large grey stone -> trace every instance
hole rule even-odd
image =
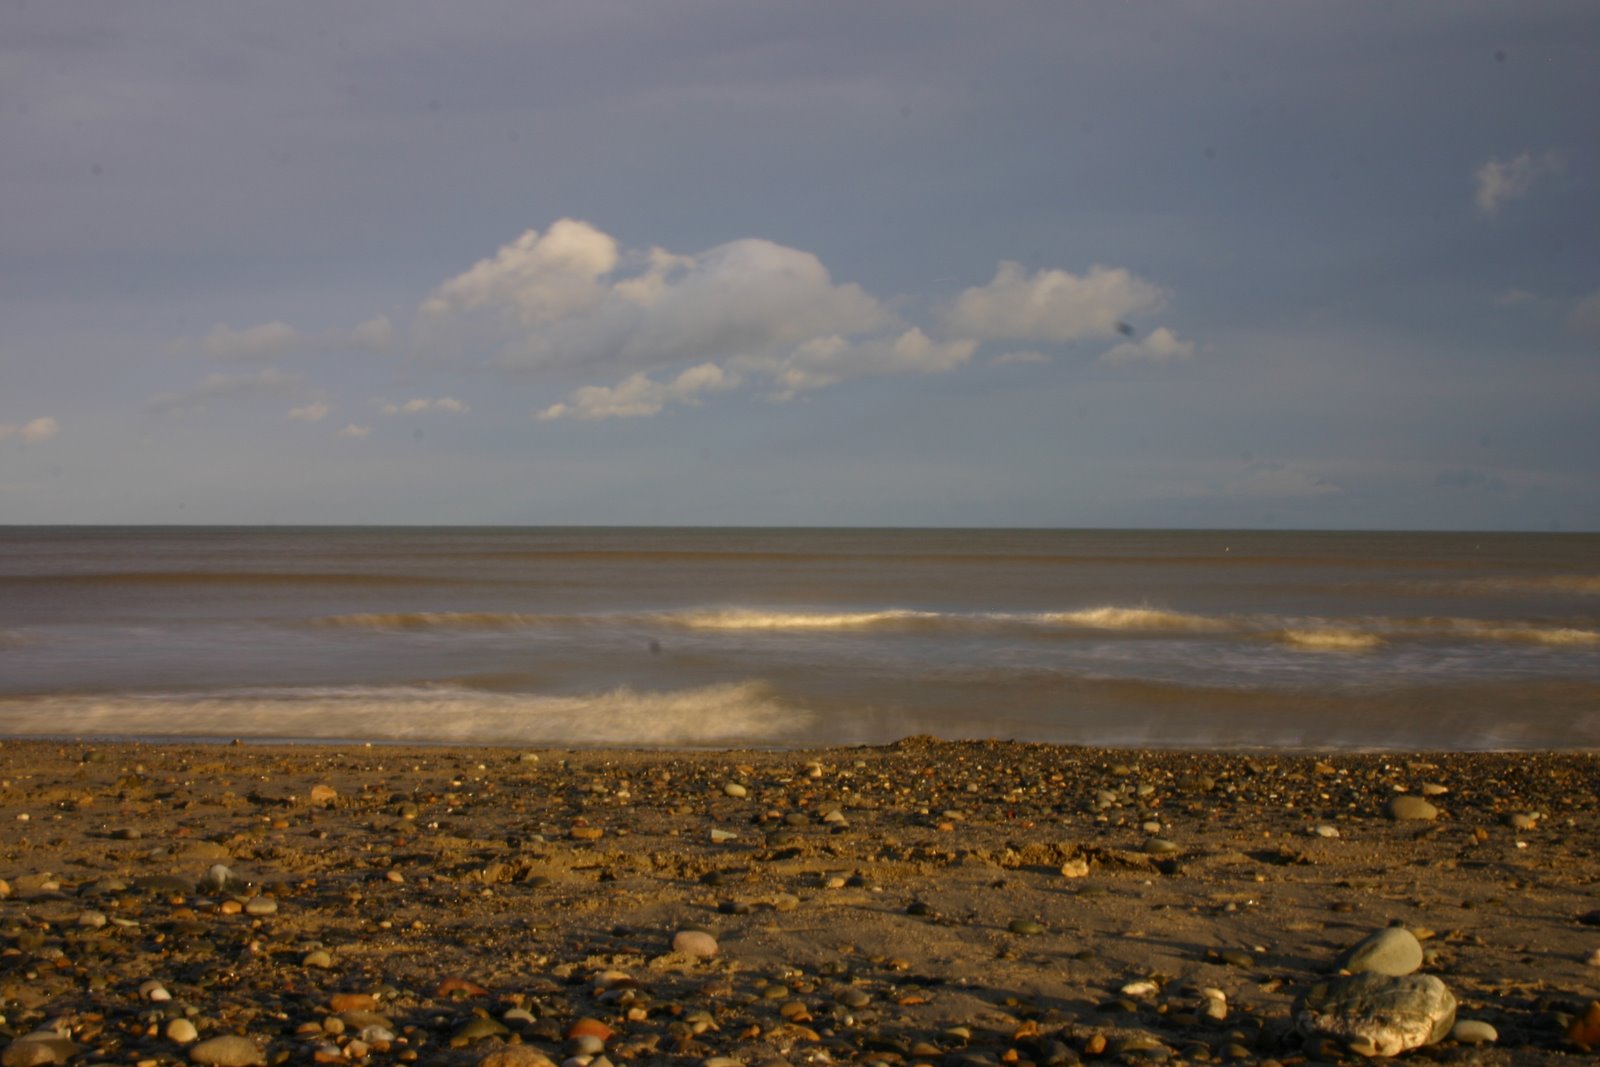
[[[1436,1043],[1449,1033],[1455,1020],[1456,1000],[1441,980],[1431,975],[1390,976],[1368,973],[1322,982],[1307,993],[1296,1010],[1296,1028],[1307,1037],[1330,1037],[1345,1043],[1353,1052],[1368,1056],[1393,1056],[1405,1051]]]
[[[1424,957],[1422,946],[1416,937],[1404,927],[1388,927],[1372,934],[1348,950],[1339,958],[1339,968],[1352,974],[1369,973],[1391,976],[1403,976],[1413,973],[1421,967]]]

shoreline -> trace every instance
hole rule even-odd
[[[7,740],[0,744],[0,1040],[49,1027],[75,1046],[73,1062],[190,1063],[198,1041],[234,1034],[250,1044],[241,1061],[452,1064],[561,1062],[575,1052],[613,1062],[951,1064],[1360,1060],[1343,1042],[1296,1032],[1298,1000],[1333,972],[1341,952],[1391,923],[1409,927],[1463,1019],[1489,1024],[1497,1040],[1480,1047],[1445,1038],[1429,1056],[1488,1064],[1580,1062],[1567,1031],[1599,994],[1600,760],[1586,752],[1313,752],[1126,749],[912,737],[891,745],[793,749],[628,749],[440,744]],[[1402,792],[1434,807],[1432,818],[1391,818],[1388,802]],[[673,949],[683,931],[710,934],[714,956]]]

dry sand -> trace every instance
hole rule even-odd
[[[0,1003],[6,1040],[47,1029],[61,1038],[11,1043],[3,1063],[189,1063],[200,1041],[235,1033],[249,1043],[205,1046],[197,1058],[214,1062],[529,1063],[595,1055],[594,1063],[890,1063],[1259,1062],[1359,1058],[1337,1043],[1295,1033],[1296,998],[1335,969],[1339,952],[1391,923],[1410,927],[1426,950],[1422,971],[1440,977],[1458,1000],[1458,1017],[1491,1023],[1499,1039],[1481,1047],[1447,1039],[1408,1057],[1493,1064],[1586,1062],[1568,1032],[1599,992],[1600,758],[1579,754],[1298,755],[1166,753],[912,739],[884,748],[683,753],[325,746],[6,742],[0,749]],[[1428,797],[1437,817],[1397,821],[1385,809],[1396,793]],[[712,934],[714,957],[672,950],[684,930]]]

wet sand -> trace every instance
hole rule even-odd
[[[845,1063],[1299,1062],[1361,1058],[1336,1042],[1296,1033],[1297,998],[1336,969],[1340,953],[1376,930],[1401,923],[1422,942],[1424,965],[1458,1000],[1457,1017],[1490,1023],[1499,1037],[1485,1046],[1447,1039],[1408,1057],[1491,1064],[1587,1062],[1568,1030],[1600,992],[1600,759],[1587,754],[1216,754],[1128,751],[915,738],[885,747],[796,751],[635,752],[343,746],[119,744],[12,741],[0,746],[0,1001],[6,1040],[48,1029],[60,1038],[11,1043],[3,1062],[492,1064],[554,1062]],[[1433,818],[1393,819],[1388,805],[1398,793],[1426,799]],[[230,1033],[246,1044],[201,1044]]]

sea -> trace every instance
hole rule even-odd
[[[570,747],[787,748],[886,743],[911,735],[1140,747],[1302,750],[1590,750],[1600,748],[1600,534],[952,529],[56,527],[0,527],[0,737],[448,743]]]

